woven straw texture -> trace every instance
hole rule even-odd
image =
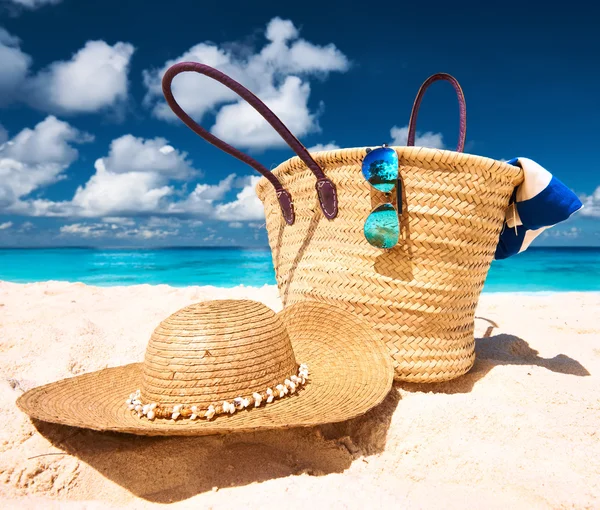
[[[17,402],[18,406],[32,417],[40,420],[105,431],[115,431],[146,435],[207,435],[272,428],[287,428],[343,421],[363,414],[381,402],[390,390],[393,379],[393,368],[384,344],[372,330],[349,313],[321,303],[300,303],[276,314],[262,304],[246,300],[232,301],[227,300],[196,304],[176,312],[157,327],[149,342],[144,362],[98,371],[36,388],[22,395]],[[253,389],[261,391],[280,383],[296,371],[296,361],[308,364],[310,374],[307,384],[296,393],[257,408],[248,408],[231,415],[219,415],[212,420],[167,419],[141,420],[124,404],[129,394],[140,388],[143,399],[168,405],[178,403],[212,403],[251,393]]]
[[[393,147],[398,153],[402,185],[401,239],[396,247],[384,251],[371,246],[363,236],[363,223],[374,208],[386,202],[385,195],[373,189],[361,174],[361,163],[367,153],[366,147],[314,153],[313,157],[337,187],[339,199],[339,215],[333,220],[327,220],[320,211],[315,190],[315,178],[298,157],[285,161],[273,171],[292,195],[296,216],[295,225],[285,225],[273,189],[263,177],[257,185],[257,192],[265,207],[267,229],[281,298],[285,307],[306,300],[326,302],[348,310],[361,317],[382,335],[394,362],[396,379],[413,382],[438,382],[452,379],[467,372],[474,363],[474,311],[495,251],[509,199],[515,186],[522,182],[522,170],[495,160],[456,152],[414,147]]]

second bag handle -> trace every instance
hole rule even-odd
[[[416,133],[416,123],[419,109],[424,93],[429,86],[436,81],[443,80],[450,82],[455,89],[459,103],[460,119],[459,138],[456,152],[463,152],[466,135],[466,101],[461,87],[457,80],[452,76],[446,73],[438,73],[429,77],[421,86],[415,99],[411,113],[409,124],[407,146],[414,146]]]
[[[295,137],[276,115],[255,95],[242,85],[223,73],[212,67],[196,62],[182,62],[173,65],[165,73],[162,80],[162,90],[168,105],[179,118],[194,132],[210,143],[247,164],[264,176],[274,186],[285,221],[290,225],[294,223],[295,216],[292,198],[276,176],[260,163],[251,157],[218,138],[195,122],[181,107],[176,101],[172,92],[172,80],[179,74],[185,72],[196,72],[212,78],[229,88],[250,104],[280,135],[317,178],[316,189],[320,205],[324,215],[329,219],[336,218],[338,211],[337,191],[334,183],[326,177],[322,170],[299,140]]]

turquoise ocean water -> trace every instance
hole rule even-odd
[[[64,248],[49,249],[0,249],[0,280],[23,283],[52,280],[70,281],[102,286],[143,284],[166,284],[174,286],[207,285],[230,287],[242,284],[246,286],[261,286],[265,284],[276,284],[270,251],[266,249],[212,248],[124,249]],[[531,248],[526,252],[505,260],[493,262],[483,292],[588,291],[600,291],[600,248]]]

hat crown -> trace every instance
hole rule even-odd
[[[144,400],[161,404],[195,404],[202,407],[258,392],[262,392],[269,387],[273,387],[297,372],[297,364],[288,334],[280,318],[264,304],[247,300],[217,300],[190,305],[176,312],[160,323],[153,333],[147,347],[143,368],[142,396]]]

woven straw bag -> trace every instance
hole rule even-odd
[[[190,128],[210,142],[252,166],[264,176],[257,185],[258,196],[264,204],[267,230],[280,294],[284,306],[307,300],[326,302],[351,311],[362,318],[383,336],[394,362],[396,379],[413,382],[442,382],[465,374],[474,364],[474,313],[499,237],[511,194],[523,178],[521,169],[496,160],[462,153],[466,132],[466,108],[463,93],[457,81],[447,74],[434,74],[421,87],[415,100],[409,124],[408,147],[396,147],[402,186],[401,239],[393,249],[383,250],[370,246],[363,234],[363,225],[372,210],[386,201],[385,195],[373,189],[361,174],[361,163],[367,152],[367,147],[318,152],[311,155],[263,103],[239,84],[216,70],[196,63],[180,63],[168,70],[163,80],[163,91],[172,109]],[[270,172],[258,162],[216,138],[195,123],[175,102],[170,89],[172,78],[183,71],[196,71],[216,79],[243,97],[275,128],[298,155],[286,161]],[[460,134],[457,152],[414,147],[418,109],[425,90],[436,80],[448,80],[457,91],[460,107]]]

